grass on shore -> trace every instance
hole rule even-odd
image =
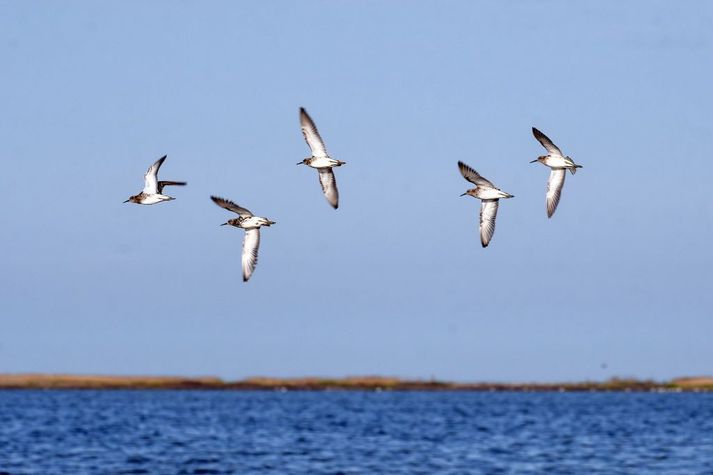
[[[614,378],[601,382],[533,383],[463,383],[428,380],[406,380],[392,377],[364,376],[337,378],[324,378],[314,377],[292,378],[254,377],[236,381],[225,381],[217,377],[132,376],[75,375],[59,374],[0,374],[0,389],[210,389],[233,390],[403,390],[449,390],[472,391],[713,391],[713,377],[683,377],[664,382],[626,378]]]

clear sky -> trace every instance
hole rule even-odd
[[[141,374],[212,374],[224,377],[376,374],[464,380],[562,380],[624,376],[663,378],[713,372],[713,203],[713,4],[709,2],[493,1],[492,2],[337,1],[267,2],[0,2],[0,336],[0,371]],[[294,164],[309,154],[298,124],[298,107],[305,106],[315,120],[332,156],[348,163],[335,172],[341,193],[340,208],[333,211],[320,192],[316,171]],[[211,193],[229,198],[278,224],[263,230],[259,264],[249,283],[241,282],[240,256],[243,231],[219,225],[232,216],[209,201]],[[477,199],[458,196],[470,186],[458,173],[457,160],[465,161],[515,198],[501,202],[495,235],[487,250],[479,246]],[[544,151],[530,133],[535,125],[585,168],[567,179],[558,212],[548,221],[544,201],[547,167],[528,163]],[[141,190],[146,167],[166,153],[160,177],[190,182],[187,187],[170,189],[175,201],[147,207],[121,202]]]

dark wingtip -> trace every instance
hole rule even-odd
[[[481,241],[482,247],[485,248],[487,247],[489,243],[488,243]]]
[[[458,165],[460,173],[465,177],[464,171],[465,172],[471,172],[477,174],[479,173],[472,167],[464,162],[460,161],[458,161]]]

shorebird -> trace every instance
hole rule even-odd
[[[470,195],[481,200],[480,221],[480,231],[481,243],[483,247],[487,247],[495,231],[495,222],[500,198],[512,198],[514,195],[504,192],[493,185],[493,183],[483,177],[472,168],[459,160],[458,165],[461,175],[468,181],[476,185],[476,188],[470,189],[460,196]]]
[[[323,141],[320,136],[317,128],[313,121],[304,108],[300,108],[300,119],[301,129],[308,145],[311,150],[311,156],[297,163],[297,165],[304,164],[316,169],[319,173],[319,180],[324,194],[327,200],[334,209],[338,209],[338,200],[339,198],[337,186],[332,168],[343,165],[347,162],[333,159],[328,155]]]
[[[175,198],[162,194],[164,187],[168,185],[186,186],[187,182],[167,181],[158,181],[157,176],[159,169],[167,157],[166,154],[151,165],[144,176],[145,183],[144,188],[139,194],[131,196],[124,203],[130,202],[139,204],[150,205],[165,201],[174,200]]]
[[[243,281],[247,282],[252,274],[257,263],[260,238],[260,226],[270,226],[276,222],[263,217],[254,216],[252,212],[228,200],[214,196],[210,196],[214,203],[227,210],[237,213],[240,217],[228,220],[220,226],[229,225],[244,229],[246,230],[243,242],[242,257],[242,267]]]
[[[573,160],[568,156],[564,156],[558,147],[544,134],[533,126],[532,131],[534,136],[542,145],[547,150],[548,154],[539,157],[529,163],[539,162],[551,169],[547,185],[546,198],[546,206],[548,218],[552,217],[558,205],[564,183],[567,169],[574,175],[577,169],[583,166],[575,164]]]

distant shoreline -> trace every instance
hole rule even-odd
[[[0,390],[27,389],[67,389],[90,390],[147,389],[192,389],[245,391],[264,390],[287,391],[297,390],[306,391],[348,390],[359,391],[497,391],[505,392],[520,391],[600,392],[615,391],[661,392],[702,391],[713,392],[713,377],[682,377],[663,382],[625,378],[614,378],[601,382],[592,381],[553,383],[495,383],[483,382],[465,383],[430,380],[411,380],[377,376],[330,378],[307,377],[303,378],[284,378],[256,377],[233,381],[225,381],[216,377],[129,376],[76,375],[54,374],[0,374]]]

